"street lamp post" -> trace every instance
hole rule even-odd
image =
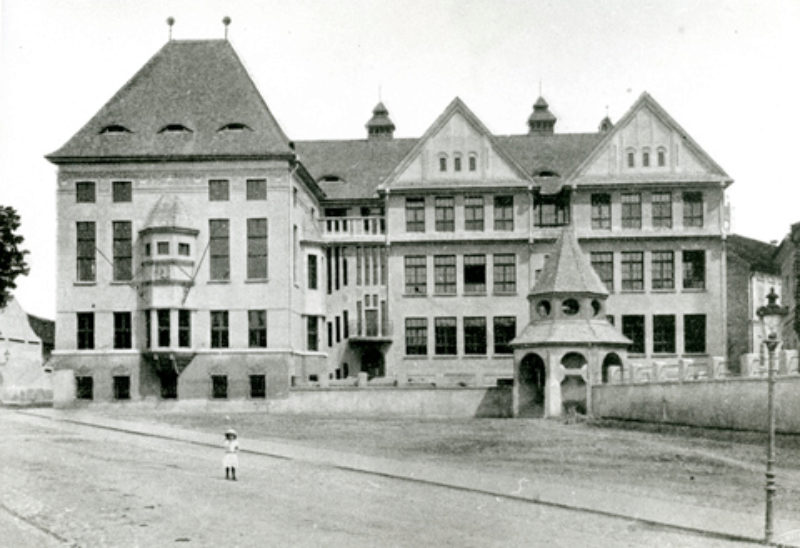
[[[768,304],[759,308],[756,313],[761,320],[765,344],[768,351],[768,442],[767,453],[766,476],[765,540],[768,544],[772,540],[774,519],[773,508],[774,495],[776,491],[774,467],[775,461],[775,405],[774,388],[775,382],[774,353],[780,341],[779,334],[782,317],[788,313],[787,308],[776,303],[778,297],[773,287],[767,296]]]

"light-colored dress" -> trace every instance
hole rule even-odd
[[[226,468],[234,468],[238,467],[238,458],[239,444],[237,439],[225,439],[225,455],[223,461],[223,466]]]

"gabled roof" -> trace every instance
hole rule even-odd
[[[666,125],[670,127],[680,135],[684,143],[708,169],[728,182],[733,182],[730,177],[691,137],[652,97],[649,93],[643,92],[637,100],[620,120],[608,131],[602,134],[602,138],[591,153],[577,167],[572,174],[573,178],[579,176],[582,170],[591,164],[602,151],[605,144],[611,141],[617,133],[627,126],[637,112],[644,108],[648,108]]]
[[[528,175],[536,175],[543,171],[552,171],[565,179],[594,149],[603,137],[601,133],[587,133],[559,134],[546,135],[539,134],[509,135],[496,136],[495,141],[512,156],[521,165]]]
[[[529,181],[530,177],[514,158],[497,142],[495,138],[487,128],[459,97],[455,97],[442,113],[434,122],[381,185],[380,189],[392,185],[392,180],[399,176],[420,153],[425,143],[443,128],[446,123],[457,113],[461,114],[470,125],[479,133],[487,138],[495,153],[499,155],[522,179]]]
[[[578,295],[585,294],[603,296],[608,296],[608,291],[591,265],[587,256],[580,248],[573,227],[565,227],[556,241],[552,252],[545,262],[542,272],[533,288],[529,291],[529,295],[574,294]]]
[[[775,275],[780,274],[780,267],[774,259],[779,246],[735,234],[727,235],[727,251],[734,254],[748,264],[751,270]]]
[[[56,164],[72,161],[166,158],[237,157],[292,157],[289,141],[273,116],[229,42],[225,40],[172,40],[163,46],[100,110],[90,121],[63,146],[47,158]],[[183,125],[189,131],[160,131],[170,125]],[[110,126],[120,126],[129,131],[102,132]],[[219,131],[229,124],[235,124],[232,129]]]

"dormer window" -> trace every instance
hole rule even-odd
[[[124,126],[117,124],[112,124],[103,127],[99,133],[102,134],[116,134],[133,133],[129,129]]]
[[[645,167],[649,167],[650,165],[650,154],[649,149],[645,149],[642,153],[642,166]]]
[[[658,164],[656,164],[660,167],[664,167],[666,163],[666,152],[664,148],[659,148],[657,151],[657,160]]]
[[[543,178],[552,177],[559,177],[559,174],[557,172],[550,170],[540,170],[535,172],[534,171],[534,176]]]
[[[454,171],[459,172],[461,171],[462,165],[462,159],[461,154],[456,153],[455,155],[454,153]]]
[[[442,172],[446,172],[447,170],[447,156],[443,154],[439,156],[439,171]]]
[[[192,133],[192,130],[185,126],[181,124],[168,124],[160,129],[158,132],[159,134],[166,133],[172,134],[185,133]]]
[[[251,130],[251,128],[243,123],[237,122],[233,122],[224,125],[218,129],[218,132],[238,131]]]
[[[476,171],[477,167],[477,154],[475,153],[470,153],[468,161],[469,163],[469,171],[473,172]]]
[[[343,182],[344,180],[340,177],[337,175],[330,174],[322,176],[319,180],[319,182],[325,182],[329,183],[334,182]]]

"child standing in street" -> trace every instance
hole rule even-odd
[[[237,432],[232,428],[225,431],[225,455],[223,460],[223,464],[225,468],[226,479],[230,479],[236,482],[236,469],[238,466],[238,456],[239,446]]]

